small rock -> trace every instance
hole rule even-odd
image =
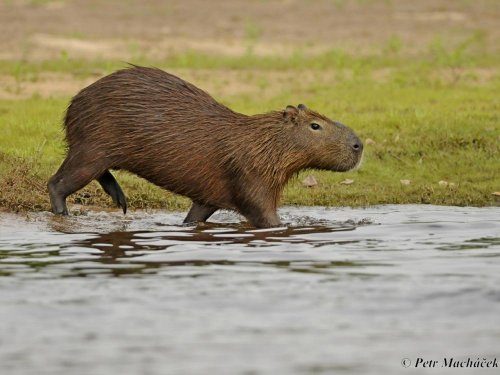
[[[302,184],[303,186],[308,187],[313,187],[318,185],[318,183],[314,176],[310,175],[307,176],[307,177],[303,179]]]
[[[366,144],[364,145],[371,145],[376,143],[373,139],[369,138],[367,138],[364,143]]]
[[[492,195],[498,197],[500,197],[500,192],[493,192]]]
[[[345,185],[350,185],[354,183],[354,180],[350,179],[346,179],[342,181],[339,183]]]
[[[406,179],[402,179],[401,181],[400,179],[400,183],[403,185],[409,185],[411,184],[411,180]]]
[[[455,186],[455,183],[442,180],[438,182],[439,185],[445,187],[449,186],[451,187]]]

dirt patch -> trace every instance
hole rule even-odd
[[[333,84],[341,78],[345,79],[354,75],[351,69],[319,71],[310,70],[302,71],[280,71],[276,70],[246,71],[222,69],[168,69],[169,72],[186,80],[205,90],[218,99],[223,101],[227,98],[244,95],[258,95],[263,99],[270,99],[288,89],[316,85],[320,82],[324,84]],[[20,81],[11,76],[0,76],[0,99],[17,100],[38,96],[43,98],[56,97],[70,97],[102,76],[98,74],[84,78],[70,74],[43,72],[32,79]],[[476,84],[484,84],[498,77],[497,69],[489,68],[472,68],[468,69],[458,68],[443,68],[432,72],[428,77],[446,83],[455,83],[464,79],[472,81]],[[394,72],[390,67],[371,71],[368,77],[376,82],[386,82]]]
[[[45,34],[36,34],[31,37],[30,42],[39,50],[37,56],[40,58],[49,58],[53,56],[60,56],[63,52],[75,58],[77,57],[106,58],[120,58],[127,55],[128,52],[123,42],[107,40],[108,41],[92,41],[67,37],[49,35]]]
[[[270,98],[277,94],[285,87],[290,87],[284,83],[295,78],[296,73],[284,71],[274,71],[248,72],[223,69],[219,70],[169,69],[169,72],[195,84],[216,97],[221,98],[249,94],[258,94],[264,98]],[[89,77],[82,79],[70,74],[43,72],[31,80],[19,81],[11,76],[0,76],[0,99],[26,99],[35,95],[43,98],[52,97],[69,97],[75,95],[78,91],[97,80],[101,76]],[[301,78],[301,83],[313,83],[317,78],[315,72],[305,72]],[[322,73],[322,77],[334,75],[332,73]]]
[[[45,59],[60,55],[61,51],[84,57],[123,58],[138,53],[154,56],[163,56],[174,51],[191,49],[219,54],[238,55],[245,52],[251,45],[255,54],[282,54],[298,48],[311,52],[335,47],[357,52],[376,49],[392,37],[398,37],[406,48],[418,48],[426,45],[438,35],[444,36],[448,43],[454,43],[479,30],[485,33],[488,49],[498,51],[500,2],[493,0],[419,0],[378,1],[370,0],[318,0],[310,3],[296,0],[244,1],[216,0],[165,1],[157,0],[123,2],[116,0],[32,1],[11,0],[0,2],[0,58]]]
[[[125,61],[142,57],[158,60],[187,51],[195,51],[203,53],[235,57],[242,56],[249,53],[259,56],[288,56],[295,51],[297,47],[289,43],[278,43],[259,41],[243,41],[235,39],[214,40],[192,39],[184,37],[170,37],[158,41],[109,39],[101,40],[89,40],[46,34],[35,34],[28,39],[29,60],[40,60],[57,58],[63,55],[67,55],[73,58],[94,59],[121,59]],[[317,44],[306,48],[307,54],[316,54],[328,50],[330,46]],[[3,57],[8,59],[14,57],[11,51],[3,51]],[[27,55],[22,58],[27,60]]]
[[[94,78],[88,78],[84,80],[76,78],[70,74],[54,73],[40,73],[35,80],[29,81],[19,81],[11,76],[0,76],[0,99],[25,99],[34,96],[39,96],[44,98],[51,97],[62,97],[76,94],[81,89],[94,81]]]

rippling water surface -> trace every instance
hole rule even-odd
[[[256,230],[240,223],[236,215],[225,213],[216,214],[212,223],[195,227],[179,226],[184,214],[158,213],[135,213],[125,216],[115,213],[93,213],[61,219],[48,214],[0,215],[0,374],[156,374],[413,374],[416,357],[441,360],[445,357],[500,358],[500,209],[423,206],[382,206],[365,209],[284,208],[279,212],[287,227],[270,230]],[[413,362],[409,369],[400,365],[404,357]],[[465,373],[499,373],[495,370],[482,369]],[[454,370],[434,368],[432,374]]]

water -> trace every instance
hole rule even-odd
[[[260,231],[241,225],[237,215],[222,212],[214,216],[215,223],[194,227],[181,227],[182,213],[136,213],[125,217],[117,213],[96,213],[63,219],[44,213],[21,216],[0,214],[0,325],[0,373],[12,375],[106,374],[412,374],[424,371],[413,367],[417,358],[440,361],[437,368],[425,371],[434,374],[455,372],[440,367],[444,358],[500,359],[500,208],[467,208],[424,206],[383,206],[366,209],[284,208],[279,213],[289,228]],[[499,373],[497,369],[463,369],[461,373]],[[408,369],[401,365],[405,357],[412,362]]]

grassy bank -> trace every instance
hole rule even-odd
[[[417,56],[398,54],[397,47],[372,56],[356,56],[337,49],[308,57],[297,51],[289,56],[257,57],[249,53],[239,57],[219,57],[188,52],[157,61],[139,57],[130,62],[157,66],[174,72],[206,89],[228,106],[239,112],[250,114],[283,108],[288,104],[306,103],[309,107],[341,121],[354,128],[367,145],[362,169],[344,174],[318,171],[305,171],[289,183],[284,194],[283,204],[312,205],[365,205],[387,203],[422,203],[481,206],[499,204],[493,193],[500,190],[500,128],[499,124],[500,56],[493,54],[477,54],[466,45],[447,49],[438,43]],[[61,119],[71,94],[45,95],[34,92],[27,96],[22,91],[44,80],[45,74],[57,74],[72,81],[75,87],[82,87],[91,80],[125,65],[119,61],[76,61],[63,56],[56,60],[32,62],[0,61],[0,75],[8,80],[13,98],[0,99],[0,207],[16,211],[50,209],[45,182],[56,170],[65,155]],[[186,209],[189,200],[171,194],[125,172],[115,172],[133,208]],[[69,198],[69,203],[111,206],[111,201],[95,182]],[[303,187],[301,181],[308,174],[314,175],[319,184],[312,188]],[[346,179],[354,180],[351,184],[341,184]]]

